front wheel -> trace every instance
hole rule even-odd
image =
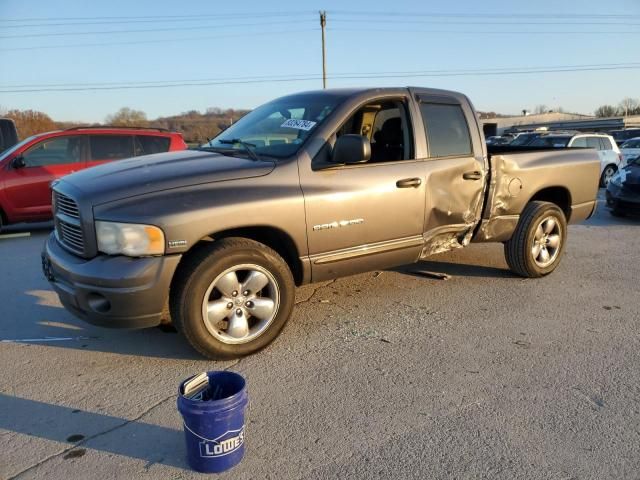
[[[615,174],[617,170],[615,166],[613,165],[609,165],[607,166],[606,166],[602,173],[600,181],[600,187],[602,187],[606,188],[608,185],[611,179]]]
[[[520,276],[532,278],[544,276],[552,272],[559,264],[566,239],[567,226],[564,212],[556,205],[552,203],[539,201],[534,201],[527,204],[521,216],[515,231],[511,239],[505,243],[505,258],[511,270]]]
[[[260,243],[245,238],[225,238],[215,242],[210,246],[204,247],[185,258],[172,285],[170,304],[172,321],[195,349],[206,357],[216,359],[241,357],[256,352],[274,340],[287,322],[292,312],[295,296],[295,287],[292,275],[286,263],[275,251]]]

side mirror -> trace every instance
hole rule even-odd
[[[367,162],[371,157],[371,145],[369,139],[365,136],[354,134],[346,134],[338,138],[335,143],[332,153],[332,163],[345,165],[363,163]]]
[[[18,169],[26,167],[26,164],[23,156],[22,155],[18,155],[12,160],[11,165],[14,169]]]

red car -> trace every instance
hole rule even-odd
[[[35,135],[26,139],[0,154],[0,225],[21,222],[47,220],[51,218],[51,203],[50,182],[70,173],[107,162],[137,156],[186,149],[186,145],[181,134],[160,129],[111,127],[79,127]]]

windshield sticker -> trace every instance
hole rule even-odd
[[[311,130],[316,124],[316,122],[307,120],[295,119],[288,119],[280,126],[290,128],[307,131]]]

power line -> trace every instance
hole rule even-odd
[[[623,70],[640,69],[640,63],[632,63],[628,64],[610,64],[575,66],[537,67],[528,67],[510,70],[505,69],[456,70],[446,71],[442,70],[438,71],[394,72],[376,72],[353,74],[335,74],[328,77],[332,79],[341,80],[383,78],[409,78],[432,77],[473,76],[502,75],[515,75],[593,71]],[[181,87],[265,83],[274,83],[308,81],[321,79],[322,75],[312,74],[308,76],[284,76],[277,78],[241,77],[237,79],[211,79],[210,81],[194,80],[162,84],[155,84],[142,82],[116,86],[87,86],[67,88],[31,88],[12,90],[0,89],[0,93],[25,93],[48,92],[87,91],[139,89]]]
[[[242,37],[246,37],[248,33],[244,32],[243,33],[214,35],[210,36],[187,37],[169,38],[142,40],[136,40],[113,42],[90,43],[76,44],[31,46],[22,47],[0,48],[0,52],[33,50],[48,49],[75,48],[100,47],[123,45],[155,44],[158,43],[171,43],[187,41],[203,40],[207,40],[223,38]],[[313,32],[320,30],[317,28],[309,28],[307,29],[281,30],[273,31],[252,32],[250,36],[263,36]]]
[[[185,15],[154,15],[132,16],[104,16],[82,17],[42,17],[20,18],[9,18],[1,19],[0,22],[50,21],[74,21],[97,20],[122,20],[151,19],[149,20],[160,19],[172,20],[187,18],[234,18],[239,17],[243,18],[254,17],[262,18],[272,16],[304,15],[302,14],[314,15],[316,11],[303,11],[275,12],[272,11],[268,12],[256,12],[248,14],[244,12],[211,14],[209,13],[197,13]]]
[[[193,26],[159,28],[149,29],[123,30],[94,31],[74,32],[39,33],[35,34],[25,34],[0,36],[0,39],[45,37],[62,36],[92,35],[115,34],[138,33],[160,32],[190,30],[223,28],[249,26],[282,25],[291,25],[291,21],[276,21],[272,22],[248,23],[217,25]],[[305,21],[296,21],[296,26]],[[307,22],[311,23],[311,18]]]
[[[450,25],[493,25],[516,26],[522,25],[551,26],[601,26],[640,26],[640,23],[616,22],[561,22],[555,21],[551,22],[535,21],[508,21],[510,22],[503,21],[499,22],[493,21],[482,21],[438,20],[386,19],[367,19],[363,18],[351,19],[337,18],[339,19],[332,19],[332,22],[343,23],[372,23],[395,24],[427,24]]]
[[[536,13],[464,13],[456,12],[446,13],[442,12],[390,11],[367,11],[365,12],[349,10],[331,10],[332,15],[348,15],[361,17],[365,16],[370,17],[376,16],[389,17],[424,17],[447,18],[549,18],[586,19],[600,19],[604,18],[609,19],[621,19],[640,18],[640,15],[630,14],[582,14]]]
[[[601,13],[583,14],[573,13],[569,14],[553,13],[480,13],[445,12],[408,11],[366,11],[344,10],[328,10],[332,15],[366,17],[423,17],[446,18],[544,18],[589,19],[618,19],[627,20],[631,18],[640,18],[638,14],[615,14]],[[239,18],[300,15],[316,15],[315,11],[300,10],[285,12],[257,12],[248,14],[243,12],[215,13],[199,13],[176,15],[109,16],[73,17],[45,17],[11,18],[0,19],[0,22],[47,22],[101,20],[111,21],[150,20],[164,20],[177,21],[181,19],[204,18]]]
[[[32,28],[47,27],[74,26],[99,25],[128,24],[153,23],[199,22],[206,21],[209,17],[192,17],[190,18],[142,19],[116,20],[92,21],[93,22],[81,21],[70,22],[50,23],[25,24],[11,25],[2,25],[2,28]],[[243,15],[242,19],[276,17],[280,18],[285,17],[299,17],[303,16],[310,18],[308,13],[301,14],[277,12],[273,13],[260,15],[254,14]],[[219,17],[221,20],[234,18],[232,17]]]
[[[328,27],[327,29],[334,32],[378,32],[401,33],[449,34],[466,35],[488,34],[495,35],[529,35],[533,34],[537,35],[552,34],[569,35],[573,34],[578,35],[583,35],[587,34],[592,35],[602,34],[607,35],[639,35],[640,31],[599,31],[549,30],[519,30],[515,31],[499,30],[444,30],[440,29],[436,30],[387,29],[371,28],[334,28]]]
[[[505,71],[518,71],[535,73],[541,69],[547,70],[562,69],[574,69],[579,70],[593,68],[618,67],[640,67],[640,62],[625,62],[620,63],[565,65],[546,66],[502,67],[463,69],[423,70],[409,70],[378,72],[373,71],[335,73],[331,78],[340,78],[344,76],[365,75],[377,75],[381,74],[409,76],[419,74],[453,73],[478,72],[501,73]],[[119,82],[81,83],[24,84],[10,84],[0,85],[0,89],[13,88],[58,87],[80,86],[84,87],[105,86],[118,86],[136,84],[150,85],[155,84],[172,84],[184,82],[202,82],[213,81],[270,79],[287,78],[306,78],[313,74],[286,73],[287,74],[255,76],[242,76],[190,79],[156,80],[149,80],[136,82],[126,81]]]

